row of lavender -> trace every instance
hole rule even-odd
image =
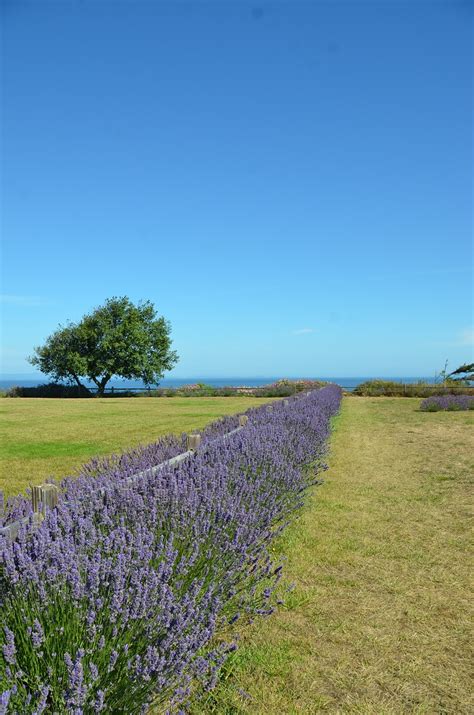
[[[154,443],[131,450],[125,453],[96,458],[84,465],[76,476],[63,479],[60,484],[62,497],[66,499],[70,498],[72,493],[79,495],[83,490],[84,478],[97,477],[103,482],[111,478],[118,479],[125,479],[153,465],[159,464],[180,454],[187,450],[186,439],[186,433],[180,436],[172,435],[164,436]],[[0,528],[32,514],[31,499],[22,495],[11,497],[4,503],[3,493],[0,491]],[[238,415],[229,415],[210,423],[201,433],[202,444],[206,445],[210,441],[223,436],[237,427],[239,423]]]
[[[474,410],[474,396],[470,395],[445,395],[443,396],[432,396],[422,401],[420,407],[421,410],[430,412],[441,411],[449,411]]]
[[[196,684],[211,688],[219,668],[233,644],[220,643],[216,635],[235,620],[271,612],[271,594],[280,577],[281,565],[272,562],[268,552],[269,544],[301,502],[303,493],[322,466],[332,417],[339,408],[341,390],[334,385],[284,403],[249,411],[248,426],[226,439],[219,436],[236,426],[229,418],[206,431],[203,445],[193,457],[153,475],[146,469],[182,450],[181,442],[172,438],[114,460],[89,465],[80,478],[63,482],[63,497],[36,530],[26,525],[15,542],[2,540],[1,606],[2,658],[0,668],[1,713],[143,713],[150,703],[173,710]],[[127,476],[146,470],[144,474],[130,483]],[[315,469],[304,469],[311,462]]]

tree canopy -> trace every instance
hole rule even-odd
[[[153,304],[149,301],[133,304],[128,297],[113,297],[84,317],[80,322],[61,326],[48,338],[43,346],[36,347],[29,362],[56,380],[66,380],[84,388],[81,378],[90,380],[96,384],[99,395],[103,395],[108,381],[115,376],[130,379],[141,379],[146,385],[157,384],[166,370],[170,370],[178,360],[176,352],[171,350],[170,325],[164,317],[158,316]]]

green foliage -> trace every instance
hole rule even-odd
[[[216,387],[203,383],[199,383],[184,385],[178,388],[160,389],[153,392],[152,395],[157,396],[204,397],[221,397],[240,396],[263,397],[287,397],[299,392],[322,388],[326,383],[317,381],[301,380],[292,380],[283,379],[271,384],[265,385],[259,387],[233,386]]]
[[[85,387],[81,385],[69,385],[54,383],[49,383],[31,387],[15,386],[10,388],[6,393],[6,397],[27,397],[50,398],[86,398],[92,396],[90,391]]]
[[[220,394],[218,389],[210,385],[203,383],[195,383],[197,384],[184,385],[177,389],[176,392],[179,396],[189,397],[196,396],[214,396]]]
[[[425,411],[430,412],[437,412],[441,409],[440,408],[436,403],[430,403],[425,409]]]
[[[473,388],[453,381],[449,381],[439,384],[433,384],[421,381],[410,384],[404,384],[393,381],[374,379],[359,384],[354,390],[352,394],[362,396],[375,396],[428,397],[432,395],[457,394],[473,394]]]
[[[113,376],[129,379],[142,379],[146,385],[157,384],[163,376],[164,371],[172,368],[178,360],[176,352],[171,350],[170,325],[163,317],[158,317],[153,304],[149,301],[135,305],[126,297],[107,299],[104,304],[83,317],[78,324],[71,323],[65,327],[60,326],[47,340],[43,346],[35,348],[35,355],[29,358],[30,363],[55,380],[68,380],[84,388],[79,378],[88,378],[97,385],[99,395],[103,395],[106,385]]]
[[[474,363],[466,363],[460,366],[455,370],[451,372],[448,372],[448,360],[446,360],[444,367],[437,376],[441,380],[443,384],[448,384],[457,383],[469,386],[474,380]]]
[[[439,377],[442,382],[446,382],[449,378],[448,369],[448,360],[446,359],[445,363],[443,368],[437,376],[435,372],[435,382],[437,382]]]
[[[450,380],[467,384],[474,380],[474,363],[467,363],[462,365],[452,372],[448,376]]]

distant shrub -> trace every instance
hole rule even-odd
[[[58,383],[48,383],[32,387],[14,386],[9,389],[6,394],[7,397],[27,397],[50,398],[88,398],[94,395],[86,388],[73,385],[66,385]]]
[[[218,389],[210,385],[203,383],[195,383],[181,386],[175,391],[178,395],[187,397],[200,396],[215,396]]]
[[[254,396],[261,397],[286,397],[304,391],[308,391],[321,388],[329,384],[322,381],[308,380],[296,380],[282,379],[271,384],[262,386],[254,389]]]
[[[221,387],[223,388],[218,388],[218,396],[233,396],[236,394],[236,390],[234,388],[230,387]]]
[[[432,396],[422,401],[420,406],[420,410],[429,412],[444,411],[474,410],[474,395],[444,395],[442,396]]]
[[[154,397],[175,397],[176,395],[176,391],[172,388],[156,388],[149,393],[149,396]]]
[[[450,394],[463,395],[474,395],[474,388],[464,385],[460,386],[459,383],[450,382],[439,384],[434,384],[421,381],[409,384],[405,384],[394,381],[390,381],[378,379],[374,379],[359,384],[353,392],[354,395],[365,396],[383,396],[428,397],[434,395],[446,395]]]
[[[134,389],[126,390],[117,390],[113,389],[108,392],[105,392],[101,397],[113,398],[132,397],[136,397],[143,396],[142,393],[132,390]],[[97,392],[93,394],[97,397]],[[149,393],[143,393],[146,395]]]

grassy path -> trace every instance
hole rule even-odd
[[[346,398],[332,439],[330,462],[325,485],[310,494],[306,508],[277,545],[288,558],[286,575],[296,586],[278,613],[243,630],[241,644],[213,695],[195,711],[202,713],[265,715],[330,712],[380,715],[406,713],[474,713],[474,703],[469,700],[469,618],[472,612],[469,600],[468,503],[469,475],[473,473],[473,413],[419,413],[419,400],[398,398]]]

